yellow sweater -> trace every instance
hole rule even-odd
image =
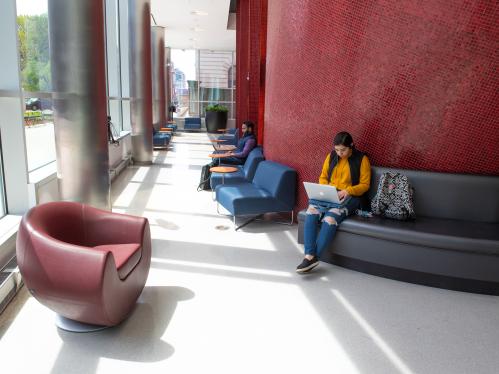
[[[367,156],[363,156],[361,163],[360,170],[359,184],[353,187],[352,184],[348,159],[339,159],[338,163],[333,170],[331,178],[331,181],[328,181],[328,175],[330,154],[328,155],[323,165],[322,172],[319,179],[319,184],[327,184],[334,185],[339,190],[346,189],[351,196],[360,196],[366,192],[369,188],[371,174],[370,163]]]

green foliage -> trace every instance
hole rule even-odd
[[[25,118],[30,117],[34,118],[38,117],[42,117],[43,115],[42,111],[40,110],[32,111],[34,110],[26,110],[24,114],[24,116]]]
[[[17,17],[19,45],[21,75],[23,88],[28,91],[50,91],[51,84],[49,46],[48,25],[48,14],[31,16],[23,15]]]
[[[225,106],[219,104],[215,104],[213,105],[208,105],[205,109],[205,111],[222,112],[228,112],[228,108]]]

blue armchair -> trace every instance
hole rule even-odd
[[[228,129],[227,133],[218,137],[219,140],[225,140],[224,145],[232,145],[236,146],[238,142],[239,138],[239,133],[237,128],[230,128],[232,129]]]
[[[296,194],[296,184],[297,174],[295,170],[287,166],[271,161],[261,161],[258,165],[252,182],[244,182],[231,185],[218,185],[216,188],[216,198],[217,202],[230,212],[234,219],[235,230],[239,229],[266,213],[277,212],[291,212],[291,222],[293,222],[293,209],[295,204]],[[250,216],[254,216],[239,226],[236,226],[236,216]]]
[[[252,181],[259,163],[264,160],[263,151],[261,147],[256,147],[249,153],[244,165],[238,166],[239,170],[233,173],[227,173],[223,175],[220,173],[212,173],[210,179],[210,185],[213,191],[218,185],[222,184],[232,184],[244,182],[250,182]],[[221,160],[221,161],[223,165],[223,160]]]
[[[171,139],[171,135],[168,133],[160,132],[156,130],[153,127],[153,147],[156,148],[163,148],[167,147]]]

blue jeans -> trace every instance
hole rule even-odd
[[[360,198],[356,197],[352,197],[342,206],[334,204],[316,204],[319,202],[311,201],[307,210],[304,228],[304,251],[306,255],[320,256],[322,252],[333,239],[339,224],[346,218],[357,210],[360,205]],[[321,224],[319,233],[317,235],[317,228],[320,222]]]

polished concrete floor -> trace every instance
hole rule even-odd
[[[234,232],[230,218],[218,215],[210,192],[195,192],[201,166],[209,161],[207,155],[212,149],[206,134],[184,134],[176,136],[172,149],[155,153],[155,164],[150,167],[131,167],[121,174],[112,189],[114,211],[146,216],[152,227],[153,257],[148,282],[133,314],[120,326],[95,333],[77,334],[58,330],[54,324],[54,314],[22,290],[0,319],[0,369],[2,373],[335,373],[396,373],[475,374],[499,372],[499,298],[450,291],[398,282],[368,275],[325,264],[309,275],[301,276],[293,271],[301,259],[301,247],[296,243],[297,227],[265,222],[252,223],[240,232]]]

